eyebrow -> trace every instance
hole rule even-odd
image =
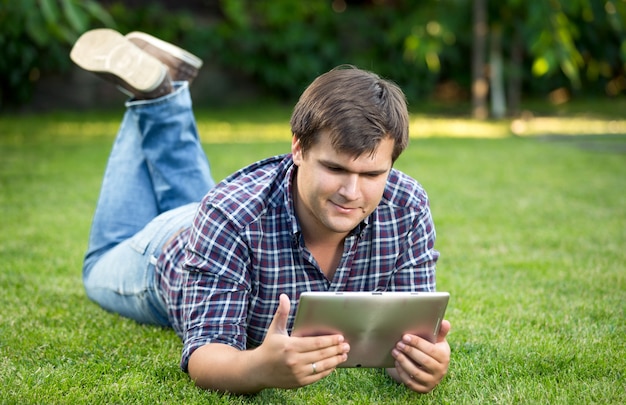
[[[378,175],[382,175],[388,172],[388,169],[359,172],[355,172],[347,168],[343,165],[334,161],[320,159],[319,162],[323,165],[328,167],[340,169],[347,172],[352,173],[368,175],[374,176]]]

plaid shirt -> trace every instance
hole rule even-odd
[[[286,293],[293,302],[288,326],[291,330],[299,296],[303,291],[435,291],[435,266],[439,253],[434,249],[435,231],[426,193],[419,182],[392,168],[381,202],[375,211],[347,236],[344,243],[344,253],[332,280],[326,278],[305,245],[294,209],[292,181],[296,168],[290,155],[281,155],[255,163],[230,176],[208,193],[201,203],[191,229],[182,232],[166,247],[157,265],[157,277],[168,308],[170,321],[175,331],[183,339],[182,369],[186,371],[189,357],[194,350],[208,343],[223,343],[242,350],[260,345],[277,309],[280,294]]]

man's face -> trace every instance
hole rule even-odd
[[[329,134],[322,133],[318,142],[303,155],[300,145],[295,136],[292,142],[292,151],[294,163],[298,167],[296,181],[296,211],[305,236],[317,238],[336,237],[343,237],[374,211],[381,199],[392,164],[392,155],[394,142],[390,137],[382,140],[373,154],[366,154],[356,158],[337,152],[331,144]]]

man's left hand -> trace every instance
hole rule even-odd
[[[436,342],[432,343],[418,336],[408,334],[404,335],[401,341],[397,343],[396,347],[392,350],[392,354],[396,361],[394,369],[387,369],[388,373],[397,381],[402,383],[416,392],[425,393],[432,391],[441,381],[447,373],[450,360],[450,346],[446,340],[446,336],[450,330],[451,326],[447,320],[443,320],[440,329]]]

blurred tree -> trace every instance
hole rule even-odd
[[[473,3],[472,55],[472,86],[471,90],[472,98],[472,114],[474,118],[482,119],[486,118],[488,114],[487,105],[488,86],[486,78],[485,66],[486,56],[486,40],[488,35],[487,6],[487,0],[474,0]]]
[[[416,2],[408,0],[392,2],[396,8],[395,17],[393,24],[394,36],[401,38],[400,44],[403,48],[403,59],[398,62],[406,65],[405,70],[413,73],[410,79],[421,83],[421,87],[429,93],[420,93],[422,97],[431,95],[438,85],[444,82],[451,82],[470,88],[472,80],[472,73],[468,68],[468,59],[472,41],[472,29],[471,20],[472,4],[464,0],[433,0]]]
[[[516,114],[519,110],[524,85],[532,94],[545,95],[556,89],[568,89],[558,94],[598,91],[599,87],[607,95],[616,95],[626,91],[626,78],[624,74],[626,59],[626,0],[545,0],[541,1],[507,0],[494,1],[482,0],[465,1],[445,0],[432,0],[419,2],[395,1],[396,7],[406,8],[403,12],[414,24],[410,29],[399,19],[396,26],[405,34],[405,61],[418,67],[427,66],[429,75],[465,83],[466,68],[463,55],[459,59],[449,47],[455,47],[461,56],[467,51],[471,53],[471,74],[472,116],[485,119],[489,115],[488,96],[491,96],[490,115],[497,118],[509,114]],[[451,63],[447,72],[442,77],[441,66]],[[463,38],[473,38],[468,47]]]
[[[560,87],[575,92],[582,90],[583,84],[597,82],[601,77],[607,81],[606,94],[615,95],[626,89],[626,80],[624,76],[624,64],[626,60],[626,2],[622,0],[557,0],[529,2],[522,0],[504,0],[489,3],[489,34],[492,38],[489,65],[492,97],[504,89],[504,80],[508,76],[509,114],[517,113],[522,93],[522,73],[526,68],[524,64],[524,54],[529,58],[529,71],[528,80],[529,88],[545,94]],[[503,97],[494,96],[491,108],[494,117],[502,116],[507,107]],[[506,63],[503,75],[498,67]],[[567,82],[558,79],[562,75]],[[475,4],[485,0],[474,0]],[[546,82],[544,79],[557,79]]]

